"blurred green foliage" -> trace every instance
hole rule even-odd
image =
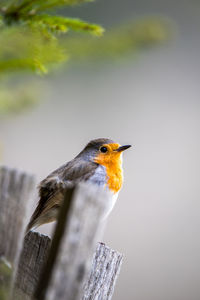
[[[169,39],[170,33],[170,22],[166,20],[157,17],[153,17],[149,18],[147,17],[130,23],[121,25],[106,32],[101,39],[92,39],[83,35],[78,38],[74,36],[62,39],[61,43],[65,49],[67,48],[69,56],[72,62],[80,63],[80,61],[86,61],[87,63],[95,61],[95,62],[110,61],[118,61],[125,58],[129,59],[131,55],[134,55],[141,52],[143,50],[164,42]]]
[[[12,273],[12,269],[10,265],[4,258],[5,257],[0,257],[0,275],[1,273],[0,282],[0,298],[1,300],[5,300],[9,298],[9,288],[11,281]]]
[[[1,84],[0,95],[0,115],[4,115],[10,113],[15,114],[23,111],[32,106],[37,104],[38,103],[40,98],[39,95],[39,85],[34,82],[31,81],[27,83],[25,81],[23,85],[22,85],[11,83],[11,81],[6,82],[8,83]]]
[[[24,85],[21,80],[21,86],[12,85],[14,75],[18,76],[24,72],[33,72],[37,74],[45,74],[51,69],[61,65],[70,58],[72,62],[88,61],[87,62],[107,60],[116,60],[137,53],[150,46],[158,44],[168,39],[169,35],[169,24],[162,19],[156,17],[151,19],[146,18],[119,27],[109,31],[103,35],[104,30],[101,26],[83,21],[79,19],[75,19],[55,14],[57,8],[68,5],[81,4],[90,0],[0,0],[0,102],[0,114],[6,114],[9,112],[18,112],[32,104],[35,103],[30,85]],[[69,31],[84,32],[96,37],[102,37],[99,39],[90,37],[87,35],[78,34],[74,35],[68,33]],[[2,80],[6,76],[11,78],[10,87],[8,80],[6,86]]]
[[[57,39],[53,39],[48,37],[44,38],[39,31],[35,30],[31,30],[26,27],[17,26],[11,27],[6,28],[0,32],[0,75],[4,75],[5,72],[24,71],[28,70],[34,71],[40,73],[46,73],[49,65],[61,62],[67,59],[67,55],[65,54],[63,49],[59,45]]]
[[[58,35],[62,33],[65,34],[70,29],[77,31],[89,32],[90,33],[97,36],[101,36],[103,32],[103,28],[98,25],[88,23],[78,19],[67,18],[62,16],[58,16],[48,13],[43,13],[48,9],[56,8],[61,6],[87,2],[83,0],[22,0],[14,0],[12,1],[4,2],[5,5],[0,6],[1,17],[0,22],[0,73],[7,71],[17,71],[30,70],[45,74],[49,65],[56,64],[67,59],[67,55],[65,49],[59,44]]]
[[[78,4],[85,2],[90,2],[90,0],[6,0],[0,2],[0,82],[0,114],[6,114],[9,112],[18,112],[36,102],[32,94],[34,89],[29,85],[20,84],[21,86],[13,85],[13,77],[15,73],[18,78],[20,73],[29,71],[40,74],[46,74],[51,67],[56,66],[68,60],[67,48],[60,43],[61,36],[65,34],[70,30],[89,33],[95,36],[101,36],[104,30],[101,26],[83,21],[79,19],[68,18],[60,15],[55,15],[55,9],[62,6]],[[11,80],[5,83],[1,80],[6,76],[7,78],[10,73]]]

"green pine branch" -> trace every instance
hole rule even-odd
[[[65,33],[70,29],[76,31],[90,33],[96,36],[102,36],[104,29],[100,26],[95,24],[91,24],[86,22],[79,19],[75,19],[58,16],[52,16],[45,14],[47,15],[38,15],[30,17],[27,21],[27,24],[34,27],[41,27],[41,28],[54,33]]]
[[[43,35],[37,30],[31,30],[26,27],[15,26],[7,28],[1,32],[0,37],[0,73],[5,74],[5,72],[24,71],[32,71],[40,73],[47,73],[48,69],[46,68],[59,63],[60,63],[66,60],[68,56],[67,56],[66,52],[60,44],[58,40],[48,36]]]
[[[50,8],[56,8],[59,6],[67,5],[71,5],[88,1],[92,1],[90,0],[32,0],[25,0],[18,2],[15,1],[6,7],[4,6],[0,7],[1,17],[2,22],[6,25],[11,25],[16,23],[26,25],[26,24],[35,26],[37,22],[39,27],[41,25],[51,31],[56,32],[58,27],[58,32],[67,32],[69,28],[76,31],[83,31],[91,33],[97,36],[102,36],[104,29],[100,26],[95,24],[91,24],[86,22],[79,19],[73,19],[60,16],[56,16],[48,14],[40,14],[41,11],[44,11]]]
[[[47,73],[49,66],[57,64],[64,61],[68,56],[65,49],[62,46],[58,38],[58,34],[62,33],[65,34],[70,30],[89,33],[95,36],[101,36],[104,31],[102,27],[96,24],[92,24],[78,19],[69,18],[62,16],[57,16],[50,14],[41,14],[41,12],[51,8],[56,8],[60,6],[78,4],[91,0],[11,0],[13,1],[3,2],[0,6],[0,73],[8,71],[23,71],[25,70],[36,71],[40,73]]]
[[[7,1],[8,5],[5,4],[4,9],[4,13],[5,11],[7,16],[18,17],[18,18],[23,15],[29,15],[36,14],[40,12],[43,12],[50,9],[56,9],[63,6],[69,6],[74,5],[81,4],[85,2],[91,2],[94,0],[23,0],[19,1],[13,0],[11,1]]]
[[[123,59],[140,52],[150,46],[160,44],[166,41],[170,36],[169,23],[160,18],[142,19],[135,23],[131,23],[126,26],[121,26],[108,31],[101,39],[92,38],[88,35],[67,35],[69,30],[88,34],[100,37],[104,31],[102,27],[98,25],[88,23],[79,19],[68,18],[61,15],[55,15],[55,10],[60,7],[69,5],[80,4],[84,2],[89,2],[92,0],[0,0],[0,73],[1,79],[0,84],[0,114],[11,112],[20,111],[23,107],[27,107],[33,103],[31,95],[32,91],[29,85],[26,94],[23,94],[24,86],[23,80],[23,90],[13,87],[12,79],[6,86],[2,80],[4,77],[13,78],[11,75],[16,74],[15,78],[19,76],[19,72],[26,71],[42,74],[47,73],[50,68],[63,64],[70,57],[73,62],[87,61],[87,63],[93,61],[97,62],[109,59],[109,61]]]

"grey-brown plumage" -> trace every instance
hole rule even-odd
[[[106,181],[106,172],[105,167],[94,162],[94,158],[97,154],[101,145],[107,144],[114,143],[111,139],[99,139],[93,140],[87,144],[85,148],[75,158],[54,171],[42,181],[39,185],[39,196],[40,198],[37,206],[27,227],[27,232],[33,228],[35,228],[43,224],[51,222],[56,220],[58,210],[63,200],[64,195],[64,191],[69,187],[71,187],[81,181],[90,181],[93,183],[100,185],[105,185]]]

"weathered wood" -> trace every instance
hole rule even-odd
[[[47,259],[47,258],[51,244],[51,240],[48,236],[42,235],[39,233],[30,231],[25,237],[24,242],[23,249],[21,253],[18,267],[16,279],[15,284],[15,294],[14,298],[22,298],[29,299],[28,295],[29,296],[33,296],[35,289],[38,284],[39,278],[40,277],[42,268]]]
[[[35,291],[34,298],[39,300],[39,299],[43,300],[45,296],[46,291],[50,282],[57,255],[58,255],[61,242],[64,232],[66,223],[69,216],[70,210],[70,208],[72,204],[73,196],[75,188],[72,188],[67,190],[64,197],[64,201],[59,213],[58,220],[53,239],[50,252],[47,259],[46,264],[43,269],[41,274],[40,279],[38,282],[38,286],[37,286]]]
[[[112,297],[114,291],[114,287],[119,273],[122,262],[122,258],[123,258],[122,254],[118,252],[111,249],[107,246],[105,244],[99,243],[93,258],[92,267],[88,278],[84,287],[83,295],[82,300],[110,300]]]
[[[76,188],[73,194],[73,200],[69,206],[65,203],[69,201],[67,193],[58,220],[57,229],[55,232],[54,238],[50,252],[50,259],[48,259],[46,269],[41,277],[39,285],[36,291],[35,298],[38,300],[53,300],[55,299],[60,300],[64,299],[71,300],[80,300],[82,295],[83,285],[88,275],[88,268],[91,264],[93,254],[103,226],[102,218],[108,209],[111,199],[111,194],[96,186],[92,186],[85,183],[81,183]],[[55,255],[51,256],[51,251],[55,253],[54,240],[57,240],[57,250],[55,263],[53,265],[51,259],[55,257]],[[66,222],[63,222],[62,216],[65,209],[68,211],[68,217]],[[64,231],[63,235],[59,234],[62,230]],[[48,286],[45,285],[47,277]],[[48,264],[52,264],[50,269]]]
[[[39,278],[39,274],[41,274],[42,268],[47,259],[51,243],[51,239],[48,237],[37,232],[30,232],[25,238],[23,250],[20,259],[18,273],[17,272],[16,289],[14,299],[25,300],[30,300],[38,283]],[[106,246],[105,244],[99,243],[93,256],[92,266],[89,275],[86,280],[80,299],[85,300],[110,300],[113,293],[116,280],[119,273],[122,260],[122,255]]]
[[[67,191],[59,217],[52,243],[50,238],[35,232],[31,232],[27,234],[24,240],[23,250],[19,259],[20,251],[22,247],[23,235],[25,231],[26,219],[26,208],[34,182],[33,176],[5,167],[0,167],[0,285],[0,300],[7,300],[10,296],[10,290],[11,284],[18,265],[18,270],[15,282],[15,291],[12,300],[31,300],[35,294],[37,300],[65,299],[70,300],[110,300],[113,294],[114,286],[120,267],[122,259],[122,255],[112,250],[103,244],[99,244],[93,257],[92,268],[89,275],[88,271],[91,266],[92,256],[104,224],[102,220],[112,200],[109,193],[100,188],[83,183],[78,186],[75,191],[72,189]]]
[[[26,211],[29,198],[31,193],[33,189],[34,178],[33,176],[19,171],[14,169],[7,168],[2,166],[0,169],[0,250],[1,266],[5,261],[5,267],[10,268],[10,279],[6,279],[7,284],[11,282],[16,269],[21,248],[22,248],[23,235],[25,230],[26,215]],[[3,287],[4,282],[4,275],[6,276],[1,270],[0,283],[0,291]]]

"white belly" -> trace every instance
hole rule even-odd
[[[94,174],[90,177],[89,181],[93,183],[94,184],[99,184],[97,185],[102,186],[106,189],[108,189],[107,182],[106,168],[104,166],[100,165],[99,165]],[[111,192],[112,193],[112,197],[109,198],[109,201],[106,212],[105,213],[103,216],[102,220],[105,220],[108,216],[112,210],[115,204],[118,197],[119,192],[115,193],[115,194]]]
[[[119,192],[116,193],[112,195],[114,196],[110,197],[109,202],[107,209],[107,210],[104,215],[103,218],[104,221],[108,216],[112,210],[115,204],[118,197]]]

